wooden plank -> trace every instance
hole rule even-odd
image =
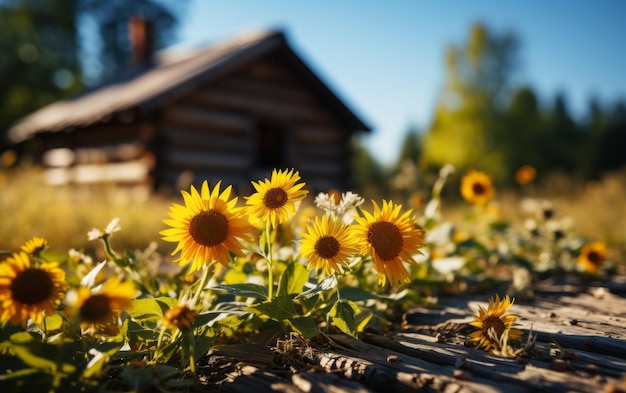
[[[212,110],[208,108],[187,106],[183,103],[166,109],[163,115],[163,122],[171,124],[175,126],[177,125],[207,129],[227,130],[230,132],[237,132],[245,133],[251,128],[252,122],[249,117],[240,113],[231,113]]]
[[[287,84],[278,84],[267,80],[235,75],[227,78],[218,82],[214,85],[218,89],[231,91],[257,97],[265,97],[273,101],[288,102],[297,103],[303,105],[314,105],[319,106],[318,98],[309,91],[311,90],[301,85]]]
[[[294,127],[294,140],[300,143],[312,143],[335,144],[345,143],[347,132],[339,128],[323,127],[299,126]]]
[[[249,66],[242,69],[238,72],[241,75],[245,75],[250,76],[256,79],[266,80],[275,83],[290,84],[301,83],[299,76],[294,73],[292,69],[286,67],[284,62],[280,58],[268,59],[253,63]]]
[[[250,167],[253,163],[250,157],[243,155],[214,152],[208,153],[201,150],[177,149],[175,150],[168,150],[163,153],[162,158],[167,164],[173,167],[185,168],[192,171],[205,170],[213,171],[220,170],[244,170]]]
[[[226,151],[234,153],[246,154],[250,154],[252,150],[252,138],[242,133],[217,132],[213,129],[204,129],[204,130],[182,127],[164,126],[162,130],[162,139],[164,144],[167,144],[167,149],[175,150],[180,148],[187,149],[204,149],[209,155],[211,151]]]
[[[294,124],[300,121],[310,122],[316,124],[338,124],[338,119],[326,110],[316,107],[294,103],[268,100],[267,98],[249,96],[224,89],[212,89],[197,92],[188,98],[190,101],[200,106],[224,109],[228,111],[240,111],[244,113],[249,113],[260,118],[265,118],[277,121]]]
[[[326,162],[329,160],[336,162],[336,165],[343,166],[348,155],[343,146],[329,145],[331,146],[308,144],[299,144],[295,146],[295,153],[299,160],[307,161]]]
[[[532,332],[538,339],[530,353],[518,359],[498,357],[467,344],[468,334],[475,330],[468,323],[473,320],[470,314],[480,305],[486,308],[488,296],[440,298],[435,309],[419,307],[408,311],[403,319],[402,330],[390,331],[385,334],[363,333],[358,340],[342,334],[331,334],[324,339],[308,340],[293,338],[290,345],[275,345],[273,360],[266,354],[257,356],[255,350],[230,352],[238,366],[223,383],[206,386],[211,391],[243,392],[253,389],[258,393],[280,390],[290,392],[412,392],[417,391],[440,392],[502,392],[507,393],[530,392],[619,392],[626,388],[626,338],[623,334],[622,314],[626,298],[593,287],[583,291],[568,293],[553,291],[531,300],[516,302],[509,311],[518,314],[526,337]],[[604,300],[611,305],[609,310],[598,304]],[[294,348],[292,352],[285,352],[285,348]]]

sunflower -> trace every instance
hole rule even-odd
[[[495,197],[495,191],[492,182],[489,176],[483,172],[471,170],[462,178],[460,189],[462,197],[470,203],[477,205],[485,205]]]
[[[164,241],[179,242],[172,255],[180,251],[180,256],[176,261],[182,265],[192,262],[189,272],[200,270],[202,266],[216,261],[227,267],[231,258],[229,251],[243,257],[242,245],[241,240],[251,240],[252,228],[244,214],[245,210],[241,207],[236,207],[238,197],[229,200],[232,186],[228,187],[220,193],[220,182],[217,183],[211,193],[207,181],[203,181],[200,193],[191,185],[191,192],[182,191],[185,206],[175,203],[170,208],[169,214],[171,218],[162,221],[173,228],[160,231]]]
[[[42,251],[46,248],[48,244],[46,239],[41,237],[34,237],[22,245],[21,250],[26,253],[36,256],[39,256]]]
[[[0,322],[9,322],[15,325],[25,325],[29,318],[39,325],[43,320],[45,310],[45,315],[53,315],[66,289],[65,280],[65,272],[58,267],[58,263],[44,263],[37,267],[31,266],[31,261],[26,253],[20,252],[9,257],[0,264]]]
[[[191,329],[193,323],[198,315],[198,312],[189,308],[189,306],[185,305],[178,305],[164,312],[163,324],[168,328],[172,330],[178,329],[181,330],[187,330]]]
[[[499,349],[500,345],[499,341],[505,332],[508,334],[508,340],[515,341],[521,339],[523,332],[515,327],[518,324],[514,322],[520,316],[513,314],[504,315],[513,304],[514,299],[510,299],[508,295],[501,301],[499,297],[496,293],[495,299],[490,297],[487,310],[479,305],[479,315],[472,313],[474,321],[469,324],[480,329],[470,334],[470,342],[477,342],[477,348],[483,348],[487,351],[494,349]],[[494,333],[498,341],[493,337]],[[494,331],[490,334],[490,330]]]
[[[354,217],[357,222],[354,228],[354,235],[358,238],[361,249],[361,254],[371,254],[375,269],[378,274],[379,284],[384,286],[388,278],[392,284],[406,282],[410,280],[408,271],[402,261],[417,264],[412,255],[420,253],[418,249],[424,245],[424,233],[422,229],[411,216],[411,209],[400,215],[402,205],[396,205],[392,202],[383,201],[382,209],[373,201],[374,214],[363,211],[364,217]]]
[[[325,215],[322,218],[316,217],[313,226],[307,225],[307,232],[302,232],[301,247],[302,256],[309,260],[308,269],[315,268],[317,271],[322,270],[329,275],[332,271],[343,273],[343,268],[348,266],[348,259],[358,253],[358,239],[352,236],[349,226],[342,221]]]
[[[115,330],[119,313],[129,307],[131,303],[131,299],[135,297],[136,291],[135,285],[130,281],[125,281],[121,282],[116,276],[107,281],[100,287],[93,289],[84,286],[78,287],[73,304],[73,310],[84,330],[95,329],[102,327]]]
[[[288,221],[295,213],[295,204],[301,201],[308,194],[308,190],[301,190],[305,183],[296,183],[300,179],[299,172],[294,170],[284,171],[273,169],[270,181],[267,179],[257,182],[251,182],[257,192],[246,198],[246,203],[248,206],[248,213],[250,217],[250,221],[254,224],[260,221],[265,222],[269,222],[275,228],[281,223]]]
[[[524,165],[518,169],[515,174],[515,179],[518,184],[523,185],[530,183],[534,181],[536,177],[536,171],[534,167],[530,165]]]
[[[601,265],[606,258],[606,246],[604,242],[593,242],[595,243],[588,244],[583,247],[577,259],[577,261],[582,267],[585,271],[593,274],[597,274]]]

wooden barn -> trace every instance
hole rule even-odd
[[[8,131],[13,142],[29,141],[34,147],[36,158],[45,168],[48,182],[58,184],[75,184],[101,182],[148,185],[157,188],[164,185],[183,186],[206,179],[212,184],[219,180],[240,190],[250,190],[250,181],[268,177],[272,168],[298,170],[310,190],[344,189],[349,185],[351,137],[356,133],[370,130],[295,53],[282,31],[247,34],[185,55],[164,52],[150,58],[146,65],[125,77],[71,99],[54,103],[24,118]]]

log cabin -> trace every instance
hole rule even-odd
[[[247,34],[181,55],[165,51],[146,57],[146,51],[137,50],[137,56],[144,64],[118,80],[86,92],[74,98],[53,103],[22,119],[9,130],[9,136],[16,143],[27,141],[33,146],[36,161],[44,167],[47,181],[54,184],[85,184],[105,182],[148,185],[153,189],[185,186],[207,180],[213,185],[219,180],[241,191],[249,190],[252,182],[268,177],[273,169],[297,169],[311,191],[343,190],[349,187],[351,138],[357,133],[371,131],[311,69],[293,49],[282,31],[264,31]]]

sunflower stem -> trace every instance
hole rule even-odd
[[[203,272],[198,286],[190,303],[190,305],[195,306],[198,302],[200,298],[202,292],[206,286],[211,276],[211,272],[216,261],[213,261],[209,264],[204,266]]]
[[[164,335],[167,328],[164,325],[161,329],[160,333],[158,338],[153,360],[157,363],[158,361],[161,356],[162,347]]]
[[[266,223],[266,237],[267,253],[266,258],[268,265],[268,295],[270,302],[273,298],[273,265],[271,233],[272,227],[269,219]]]
[[[335,277],[337,284],[336,286],[337,300],[340,301],[342,300],[340,293],[340,290],[339,279],[338,279],[336,274],[334,272],[333,274]]]

